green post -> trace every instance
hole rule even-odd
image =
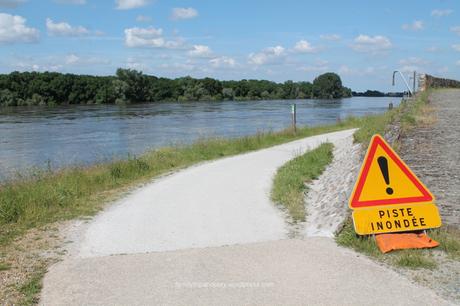
[[[295,134],[296,132],[296,104],[292,104],[291,107],[292,123],[292,127]]]

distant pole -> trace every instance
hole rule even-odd
[[[296,104],[292,104],[291,106],[292,122],[292,127],[295,134],[296,132]]]
[[[416,71],[414,71],[413,74],[413,95],[415,95],[416,89]]]

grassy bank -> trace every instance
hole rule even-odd
[[[57,221],[95,214],[108,201],[114,198],[128,188],[139,184],[159,175],[197,163],[268,147],[301,138],[348,128],[360,126],[363,119],[350,118],[336,124],[327,126],[299,128],[295,134],[290,130],[276,132],[260,133],[256,135],[234,139],[225,139],[221,138],[201,140],[187,146],[164,148],[150,152],[138,157],[134,157],[124,160],[118,160],[89,167],[68,168],[57,172],[39,171],[30,176],[4,184],[0,187],[0,245],[6,244],[26,230]]]
[[[437,263],[433,256],[433,250],[429,249],[417,249],[398,251],[383,255],[377,247],[374,236],[360,236],[356,235],[351,218],[349,218],[341,231],[336,237],[336,241],[339,245],[351,248],[356,251],[398,267],[403,267],[413,269],[423,268],[428,269],[432,269],[437,267]],[[433,239],[441,243],[437,250],[443,251],[449,258],[455,260],[460,260],[460,233],[452,228],[446,227],[438,229],[427,230],[427,234]]]
[[[314,180],[323,172],[326,167],[333,159],[333,145],[330,143],[324,143],[317,148],[293,159],[278,169],[277,173],[274,179],[271,196],[273,201],[285,208],[294,221],[305,221],[305,205],[304,201],[305,183]]]

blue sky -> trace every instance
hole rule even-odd
[[[102,75],[113,75],[117,67],[137,69],[156,76],[175,77],[189,75],[196,77],[210,76],[220,79],[239,79],[248,78],[267,79],[281,82],[286,80],[311,81],[319,74],[330,71],[339,73],[345,85],[355,90],[375,89],[389,91],[403,89],[401,80],[395,88],[391,86],[392,70],[399,69],[406,74],[413,70],[445,77],[460,79],[460,1],[449,0],[367,1],[362,0],[350,1],[329,0],[315,1],[248,1],[233,0],[228,1],[104,0],[0,0],[0,74],[15,71],[54,71]]]

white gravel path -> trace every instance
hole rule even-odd
[[[288,231],[283,214],[274,206],[269,197],[273,177],[279,167],[289,160],[325,142],[336,142],[351,136],[354,130],[348,130],[311,137],[258,151],[222,159],[192,167],[160,179],[134,192],[98,216],[90,223],[79,249],[79,256],[85,257],[172,250],[274,240],[286,238]]]
[[[327,141],[336,144],[342,140],[352,138],[353,129],[308,138],[263,150],[199,165],[160,179],[136,191],[91,221],[84,231],[83,240],[76,244],[77,252],[51,267],[45,276],[40,305],[392,305],[449,305],[431,291],[417,286],[395,273],[349,250],[338,247],[332,239],[320,237],[308,237],[303,240],[285,239],[288,231],[283,216],[269,200],[272,179],[278,167],[294,157]]]
[[[62,262],[52,267],[45,278],[41,304],[46,306],[77,305],[231,305],[330,305],[403,306],[437,306],[450,305],[430,291],[415,285],[396,273],[350,250],[338,247],[330,238],[314,237],[307,240],[284,240],[218,247],[180,250],[176,251],[83,258]]]

